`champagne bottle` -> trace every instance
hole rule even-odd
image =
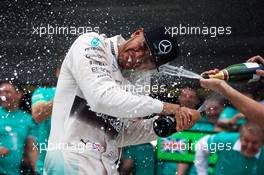
[[[155,114],[157,115],[153,115],[153,117],[158,117],[153,123],[153,129],[156,135],[160,137],[167,137],[171,135],[176,132],[177,132],[176,127],[177,123],[174,115],[159,115]],[[195,122],[201,119],[201,117],[200,113],[196,113],[199,115],[194,115],[192,116],[194,121],[192,122]]]
[[[207,79],[210,78],[214,78],[221,79],[227,81],[235,82],[242,81],[246,81],[250,82],[257,81],[260,79],[260,76],[256,75],[256,70],[260,69],[263,70],[264,70],[264,66],[262,64],[254,63],[243,63],[239,64],[235,64],[223,69],[216,74],[205,74],[201,76],[204,76],[202,77]]]
[[[176,129],[176,120],[174,116],[172,115],[170,116],[159,116],[159,118],[154,121],[153,124],[153,129],[156,135],[160,137],[167,137],[176,132],[177,132]]]

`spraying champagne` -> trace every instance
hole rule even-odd
[[[264,66],[262,64],[254,63],[243,63],[239,64],[235,64],[228,67],[224,69],[215,74],[208,74],[206,73],[201,76],[206,79],[210,78],[214,78],[221,79],[223,80],[232,82],[245,81],[251,82],[260,80],[260,76],[256,75],[256,70],[264,70]]]

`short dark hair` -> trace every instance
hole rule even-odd
[[[184,91],[182,90],[188,90],[192,91],[197,95],[195,96],[199,99],[198,91],[193,87],[191,86],[184,86],[180,88],[179,95]]]
[[[205,101],[214,101],[219,103],[220,105],[224,107],[227,103],[228,103],[226,98],[223,96],[217,93],[214,93],[210,94],[210,95],[206,97]]]
[[[2,86],[4,84],[8,84],[12,85],[17,92],[23,93],[24,92],[24,88],[22,86],[20,82],[16,81],[2,81],[1,83],[0,81],[0,86]]]

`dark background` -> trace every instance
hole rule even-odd
[[[62,61],[72,43],[79,35],[46,35],[40,36],[33,33],[33,28],[50,25],[54,27],[59,26],[63,26],[67,27],[72,26],[78,27],[80,26],[99,27],[100,33],[104,33],[108,36],[120,34],[127,38],[135,28],[142,27],[149,29],[159,26],[177,26],[180,24],[194,26],[232,26],[232,35],[215,37],[191,35],[178,38],[185,43],[181,49],[181,55],[175,60],[174,64],[178,65],[182,65],[187,69],[200,73],[206,70],[217,67],[222,68],[230,64],[242,62],[255,55],[264,55],[264,19],[264,4],[262,0],[239,1],[217,0],[167,0],[163,1],[151,0],[121,1],[115,0],[109,1],[105,0],[95,1],[88,0],[72,1],[42,1],[38,0],[34,1],[27,0],[21,1],[1,1],[0,8],[0,22],[1,26],[0,39],[0,71],[0,80],[8,80],[17,79],[23,84],[29,84],[38,85],[47,83],[54,85],[56,81],[54,74],[55,67]]]

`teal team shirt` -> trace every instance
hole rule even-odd
[[[159,161],[157,164],[157,175],[175,175],[177,170],[177,163],[175,162]]]
[[[45,160],[46,152],[45,148],[47,147],[49,134],[50,134],[51,123],[51,119],[49,116],[46,120],[41,122],[36,125],[34,133],[38,147],[42,146],[41,147],[41,148],[39,156],[37,163],[37,170],[38,174],[43,174],[44,160]],[[44,101],[47,102],[53,100],[55,93],[56,88],[52,87],[53,88],[39,88],[36,90],[34,92],[31,100],[32,106],[38,102]]]
[[[221,113],[219,119],[221,121],[229,120],[233,118],[235,115],[240,113],[237,109],[230,106],[226,106],[228,107],[225,107],[223,111]]]
[[[254,157],[250,158],[248,158],[242,155],[240,151],[234,150],[233,148],[235,144],[239,139],[239,134],[237,133],[219,133],[208,138],[208,144],[217,144],[222,143],[226,144],[229,143],[232,148],[231,149],[225,149],[217,150],[218,160],[215,166],[215,168],[214,175],[263,175],[264,173],[264,150],[262,146],[261,151],[259,158]]]
[[[203,113],[202,111],[201,116],[201,120],[197,121],[194,125],[190,130],[192,131],[205,132],[213,132],[215,128],[215,125],[211,123],[208,122],[207,117],[204,111]]]
[[[132,174],[137,175],[154,175],[155,165],[155,154],[153,146],[149,143],[145,144],[137,145],[133,146],[129,146],[124,149],[124,157],[128,159],[132,159],[134,163],[134,168],[133,166]]]
[[[192,131],[203,132],[213,132],[215,127],[214,124],[208,122],[207,117],[203,111],[201,114],[202,117],[201,120],[197,121],[194,125],[190,130]],[[157,167],[158,165],[158,175],[175,175],[177,170],[177,162],[173,162],[159,161]],[[189,175],[194,175],[198,174],[196,172],[195,166],[192,164],[191,163],[189,169],[187,173]]]
[[[190,130],[194,131],[203,132],[214,132],[215,126],[214,124],[208,122],[207,117],[204,111],[203,113],[202,111],[201,116],[201,120],[197,121],[194,125]],[[190,175],[197,175],[197,172],[195,167],[192,163],[187,174]]]
[[[0,147],[4,147],[8,149],[9,150],[9,154],[3,157],[0,157],[0,174],[16,175],[21,174],[20,169],[21,162],[26,141],[29,136],[32,136],[32,132],[35,125],[31,115],[21,110],[18,110],[14,112],[10,112],[5,109],[2,107],[0,107]]]
[[[234,116],[240,113],[241,112],[237,110],[237,109],[230,106],[225,107],[224,109],[221,113],[219,119],[219,121],[224,121],[232,119]],[[246,120],[243,118],[239,118],[241,119],[238,119],[236,123],[242,125],[246,123]]]

